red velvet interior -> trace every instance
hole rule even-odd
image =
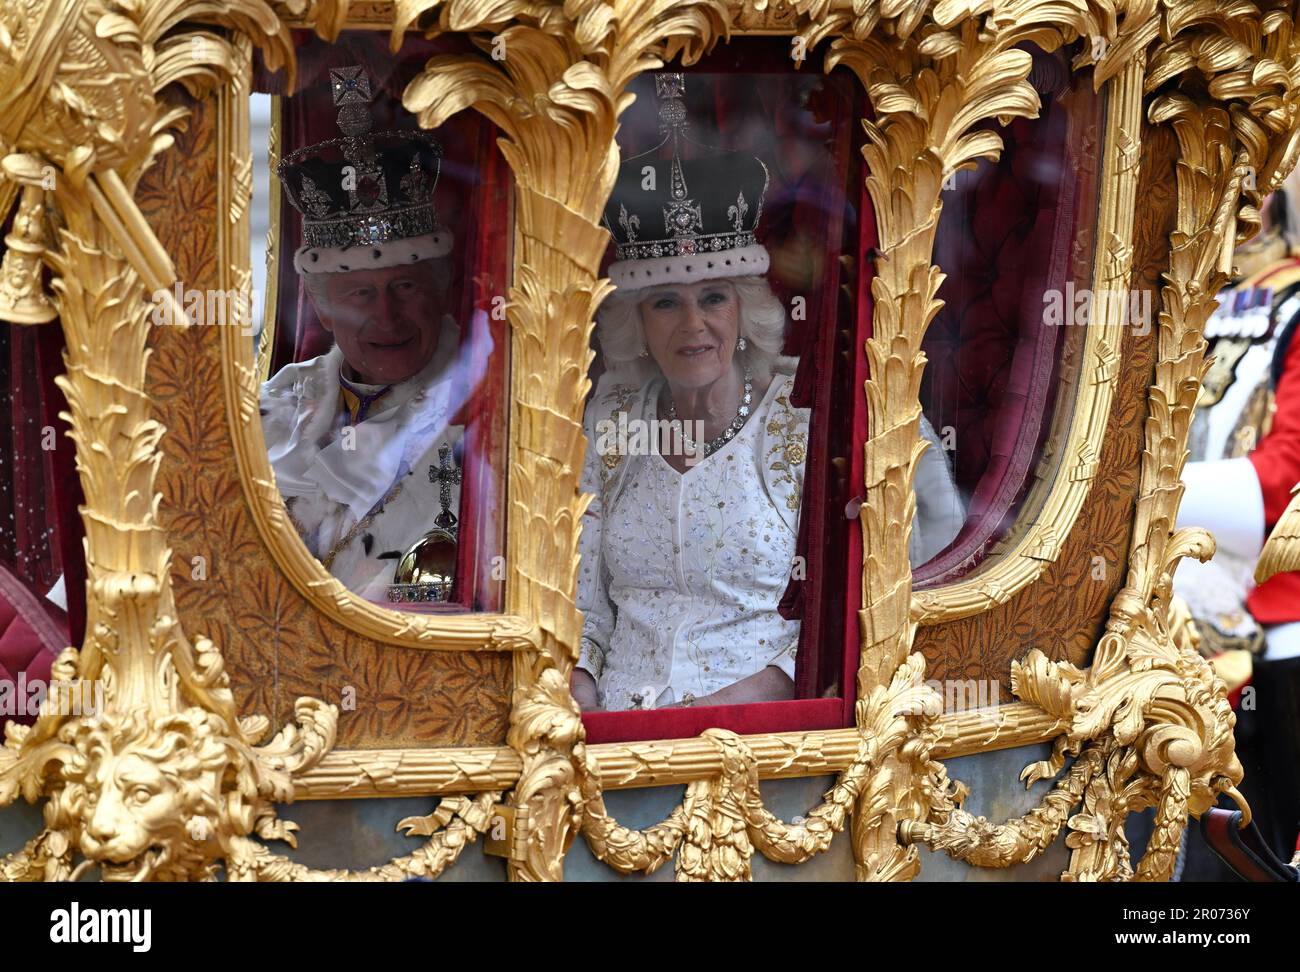
[[[64,333],[56,322],[33,327],[0,324],[0,524],[0,559],[27,588],[44,596],[63,572],[69,612],[60,623],[65,627],[64,640],[79,645],[84,635],[86,570],[83,547],[84,530],[78,508],[84,501],[68,424],[58,415],[67,410],[66,400],[53,379],[63,372]],[[1,241],[9,224],[0,228]],[[46,430],[53,430],[52,441]]]
[[[1006,149],[1001,160],[962,177],[966,191],[961,204],[947,198],[935,256],[950,277],[939,294],[949,303],[931,327],[925,346],[930,360],[921,401],[935,429],[956,428],[956,480],[971,504],[971,517],[950,549],[917,573],[917,581],[957,575],[979,559],[1016,515],[1048,429],[1058,381],[1060,330],[1043,325],[1043,294],[1048,287],[1063,288],[1074,270],[1073,255],[1095,210],[1094,173],[1079,153],[1080,128],[1098,122],[1097,104],[1088,91],[1064,92],[1068,75],[1060,59],[1037,52],[1031,81],[1045,98],[1043,117],[1003,129]],[[836,283],[858,299],[837,317],[825,314],[815,336],[791,342],[803,356],[799,378],[824,434],[811,441],[800,546],[809,558],[809,577],[833,577],[833,597],[809,584],[797,592],[807,635],[823,622],[819,639],[802,641],[797,684],[801,695],[844,693],[840,699],[814,698],[722,708],[586,714],[583,719],[592,742],[692,736],[710,725],[751,733],[825,727],[834,702],[839,726],[852,724],[861,596],[862,535],[859,527],[842,519],[845,499],[864,478],[861,443],[867,436],[865,339],[870,335],[872,256],[877,240],[870,202],[863,191],[856,201],[863,218],[854,221],[849,267],[863,270]],[[841,459],[821,467],[844,471],[816,480],[818,454]],[[829,639],[824,622],[833,612],[838,636]],[[833,318],[848,332],[843,341],[830,331]],[[861,166],[851,168],[853,186],[863,186]],[[809,681],[810,659],[816,659],[820,678]],[[817,508],[819,530],[810,529],[809,511]],[[829,407],[836,402],[853,402],[851,410]],[[838,549],[825,541],[834,536],[844,541]],[[754,60],[745,48],[745,65]]]
[[[68,644],[80,644],[84,636],[86,571],[82,545],[83,533],[78,507],[83,500],[75,464],[74,447],[58,414],[68,406],[53,377],[63,372],[64,333],[58,322],[36,326],[0,325],[0,475],[0,521],[8,525],[0,529],[0,679],[13,684],[11,700],[17,709],[37,700],[24,687],[48,680],[53,661]],[[63,572],[70,612],[64,612],[44,596]],[[31,724],[35,711],[13,716],[15,722]],[[54,430],[53,448],[49,450],[46,428]],[[0,735],[8,718],[0,715]]]
[[[0,562],[0,679],[12,683],[14,713],[10,718],[0,714],[0,738],[3,734],[3,724],[10,719],[28,725],[35,721],[36,712],[26,708],[29,703],[39,703],[27,688],[38,681],[46,682],[49,678],[53,661],[69,642],[68,619],[64,612],[30,587],[23,579]]]
[[[711,728],[724,728],[740,734],[745,734],[842,728],[845,724],[842,699],[828,698],[752,703],[742,705],[670,708],[649,711],[585,712],[582,718],[588,742],[593,744],[694,737]]]

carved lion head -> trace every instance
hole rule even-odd
[[[191,878],[207,869],[208,849],[226,826],[226,803],[222,797],[222,776],[238,770],[243,756],[224,733],[221,719],[195,708],[152,722],[134,715],[118,720],[79,719],[60,734],[78,750],[63,766],[63,789],[51,800],[50,825],[70,827],[87,862],[100,865],[104,880],[162,880]]]

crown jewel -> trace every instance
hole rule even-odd
[[[616,261],[609,273],[620,286],[645,286],[654,283],[766,272],[766,252],[759,244],[756,235],[768,183],[768,170],[761,160],[745,153],[724,151],[703,145],[687,137],[689,122],[684,101],[684,75],[673,71],[655,75],[661,144],[624,162],[605,213],[605,223],[616,243]],[[697,263],[678,265],[682,257],[705,257]],[[664,158],[664,148],[671,148],[671,156]],[[694,149],[688,158],[682,150]]]
[[[372,84],[360,65],[329,69],[331,90],[341,137],[303,147],[287,154],[276,168],[290,203],[302,214],[305,249],[342,249],[425,236],[439,232],[433,198],[442,156],[440,144],[430,133],[420,130],[390,130],[372,134]]]

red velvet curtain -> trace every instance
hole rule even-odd
[[[58,624],[66,628],[68,643],[79,644],[84,636],[86,571],[83,549],[84,533],[79,511],[83,498],[75,464],[75,448],[67,436],[68,426],[58,415],[68,407],[53,378],[64,371],[62,356],[64,337],[58,322],[33,326],[0,325],[0,559],[27,588],[41,597],[41,604]],[[62,573],[64,577],[68,609],[66,614],[44,598]]]
[[[502,607],[501,559],[505,554],[504,519],[504,483],[508,378],[509,332],[501,310],[510,281],[512,186],[509,170],[497,146],[498,130],[474,111],[461,112],[436,131],[444,151],[435,198],[439,221],[455,234],[448,308],[459,323],[471,364],[461,393],[467,405],[457,421],[466,425],[457,583],[449,605],[403,605],[404,610],[437,612],[448,610],[500,611]],[[336,46],[324,45],[307,32],[294,31],[299,67],[295,91],[281,101],[282,153],[339,135],[329,84],[329,69],[358,64],[365,66],[372,85],[374,130],[417,128],[416,119],[401,107],[401,93],[432,56],[471,50],[465,38],[408,39],[396,56],[388,51],[387,35],[366,31],[344,32]],[[306,360],[329,350],[333,339],[320,325],[292,263],[292,254],[302,243],[300,216],[282,195],[278,295],[270,373],[292,362]],[[258,61],[254,90],[284,95],[284,73],[267,73]]]

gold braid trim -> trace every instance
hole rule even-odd
[[[820,804],[795,825],[782,822],[763,807],[755,756],[740,736],[727,730],[711,729],[701,735],[718,747],[724,769],[718,777],[689,784],[682,803],[662,822],[639,832],[619,825],[607,814],[599,784],[598,767],[581,744],[574,752],[580,756],[581,828],[595,856],[619,872],[654,871],[678,851],[677,874],[679,880],[749,880],[753,849],[780,863],[799,864],[828,849],[834,836],[845,828],[856,803],[866,810],[860,819],[867,826],[877,826],[888,809],[891,787],[889,767],[905,761],[943,769],[928,759],[929,748],[937,739],[936,719],[942,700],[923,682],[924,658],[914,653],[898,671],[888,687],[880,686],[856,705],[860,733],[859,751]],[[915,865],[916,849],[909,847],[904,857],[908,865]]]

